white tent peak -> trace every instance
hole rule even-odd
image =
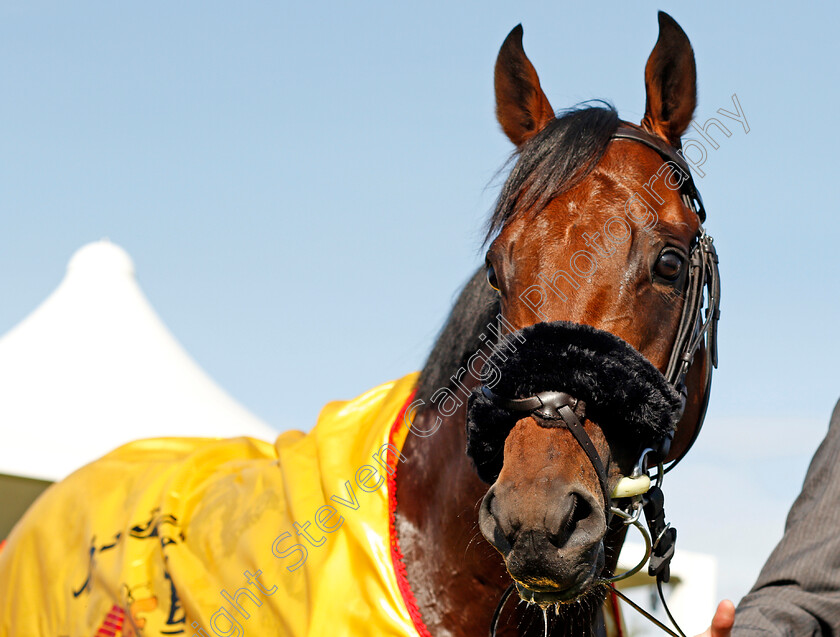
[[[277,432],[233,399],[200,368],[162,322],[135,281],[133,261],[123,248],[104,239],[81,247],[70,260],[65,277],[51,295],[26,318],[0,338],[0,473],[56,480],[127,441],[143,438],[165,436],[231,437],[243,435],[273,441]]]
[[[133,261],[127,252],[121,247],[111,242],[106,237],[101,240],[87,244],[75,252],[68,263],[67,270],[68,274],[74,273],[83,276],[97,276],[118,274],[128,276],[134,276],[135,270]]]

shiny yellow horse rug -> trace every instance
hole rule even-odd
[[[244,635],[297,637],[358,635],[411,636],[426,633],[409,592],[392,527],[393,475],[407,431],[401,416],[418,376],[413,374],[371,390],[351,401],[326,404],[312,433],[286,432],[273,444],[253,439],[164,438],[126,444],[47,489],[13,530],[0,556],[0,631],[1,635],[113,637],[144,636],[228,637]]]
[[[281,434],[274,444],[252,439],[166,438],[142,440],[122,446],[46,490],[11,533],[0,555],[0,636],[51,637],[236,637],[245,636],[319,637],[368,636],[430,637],[409,587],[394,528],[396,468],[406,459],[400,452],[408,431],[403,414],[412,397],[417,373],[372,389],[351,401],[328,403],[310,434],[294,431]],[[608,606],[608,621],[618,635],[622,632]]]

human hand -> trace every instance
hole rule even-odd
[[[730,633],[734,622],[735,610],[734,604],[729,600],[724,600],[718,605],[710,627],[703,633],[696,637],[730,637]]]

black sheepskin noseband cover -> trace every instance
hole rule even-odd
[[[495,347],[485,364],[482,376],[494,394],[507,398],[526,398],[543,391],[563,391],[586,403],[586,418],[602,427],[608,436],[614,431],[652,447],[673,431],[682,413],[681,396],[654,366],[629,344],[610,333],[585,325],[558,321],[534,324],[508,336]],[[479,477],[487,483],[493,483],[501,472],[505,440],[513,427],[525,414],[497,407],[484,395],[479,387],[470,395],[467,422],[467,453],[475,464]]]

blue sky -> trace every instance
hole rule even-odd
[[[499,45],[513,25],[524,24],[525,47],[556,110],[593,97],[610,100],[626,120],[639,121],[644,109],[643,66],[657,36],[656,9],[669,11],[689,35],[697,57],[700,123],[738,98],[750,125],[749,135],[730,119],[732,135],[709,152],[700,185],[721,260],[723,287],[720,356],[706,432],[671,484],[672,516],[679,512],[681,537],[691,548],[721,555],[721,592],[735,596],[744,593],[777,535],[840,390],[836,271],[840,268],[836,195],[838,74],[837,5],[778,10],[763,3],[617,3],[607,5],[550,3],[288,3],[150,2],[131,7],[109,3],[51,3],[28,1],[0,5],[0,193],[0,334],[22,319],[59,284],[68,258],[79,246],[105,236],[126,248],[135,261],[139,282],[161,316],[197,361],[241,402],[278,429],[310,427],[324,401],[353,395],[420,366],[459,286],[482,260],[480,228],[498,191],[497,173],[512,149],[493,118],[492,68]],[[732,494],[714,523],[707,521],[712,493],[697,482],[700,476]],[[758,539],[735,550],[718,530],[750,523]]]

